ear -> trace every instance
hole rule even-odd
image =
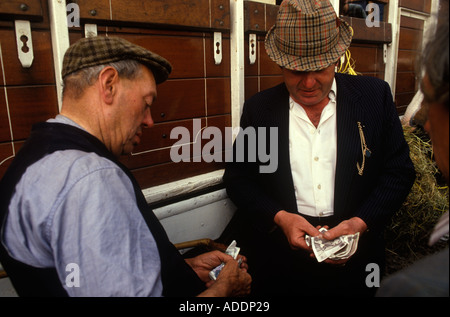
[[[116,69],[110,66],[103,68],[98,77],[99,81],[99,87],[101,95],[103,102],[109,105],[113,103],[114,98],[117,94],[118,85],[119,79],[119,75]]]

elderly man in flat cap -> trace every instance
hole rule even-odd
[[[171,70],[171,65],[164,58],[120,38],[108,37],[83,38],[69,48],[64,57],[62,75],[64,82],[63,104],[60,115],[43,123],[35,125],[29,138],[18,153],[0,184],[0,222],[2,226],[0,252],[0,260],[20,296],[216,296],[243,295],[249,292],[251,280],[245,260],[242,267],[231,257],[218,251],[207,253],[185,261],[170,242],[163,228],[149,207],[134,177],[117,159],[121,154],[130,153],[135,145],[139,143],[144,128],[153,126],[150,108],[157,95],[156,85],[166,80]],[[209,281],[208,272],[222,262],[226,264],[215,282]]]
[[[232,223],[238,225],[242,237],[236,237],[248,259],[253,280],[252,293],[266,295],[317,295],[322,296],[363,295],[372,296],[382,273],[384,260],[383,230],[387,221],[399,208],[409,192],[415,177],[414,169],[388,84],[378,78],[335,74],[336,64],[349,47],[352,37],[352,30],[345,21],[338,19],[329,0],[286,0],[281,3],[276,23],[266,36],[265,47],[270,58],[281,67],[284,83],[259,93],[245,102],[241,119],[242,128],[254,127],[257,134],[257,140],[263,139],[265,148],[273,148],[265,142],[278,142],[278,169],[272,173],[261,173],[260,168],[266,162],[235,159],[227,165],[224,178],[228,194],[238,208],[236,216]],[[319,260],[307,240],[314,236],[318,250],[328,242],[349,235],[358,242],[356,252],[350,257],[329,256],[324,252]],[[245,134],[236,138],[234,152],[240,151],[236,144],[246,144]],[[269,127],[278,127],[276,139],[271,133]],[[246,152],[258,145],[245,148]],[[318,231],[323,227],[327,232]]]

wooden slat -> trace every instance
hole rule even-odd
[[[216,115],[227,114],[231,113],[231,87],[230,78],[207,78],[207,115],[210,116]]]
[[[404,7],[412,9],[418,11],[429,13],[431,12],[431,0],[400,0],[399,3],[399,7]]]
[[[29,135],[33,124],[39,122],[44,121],[56,115],[58,111],[57,99],[55,86],[28,86],[24,87],[8,87],[7,89],[13,132],[15,140],[26,139]]]
[[[406,71],[415,72],[418,65],[418,59],[420,55],[420,51],[406,50],[400,50],[398,53],[397,67],[397,71],[403,72]]]
[[[413,72],[397,72],[396,88],[395,92],[399,94],[402,93],[409,93],[409,92],[413,93],[417,90],[416,83],[416,74]]]
[[[365,19],[344,16],[341,18],[352,26],[354,33],[352,40],[352,43],[392,43],[392,32],[391,23],[381,22],[379,27],[368,27],[366,24]]]
[[[229,11],[229,1],[223,0],[141,0],[132,1],[111,0],[78,0],[77,2],[80,8],[80,17],[82,21],[97,21],[94,23],[105,23],[107,20],[124,24],[141,23],[163,26],[169,26],[177,28],[185,27],[203,29],[216,29],[229,30],[230,26]]]
[[[132,172],[139,184],[141,188],[147,188],[155,186],[198,175],[222,169],[225,167],[225,163],[208,163],[201,161],[203,162],[197,162],[175,163],[171,162],[166,164],[156,165],[134,170]]]
[[[53,62],[50,31],[44,30],[32,30],[32,35],[34,56],[33,65],[29,68],[23,68],[18,58],[15,34],[13,29],[5,30],[1,29],[0,32],[0,36],[2,48],[2,53],[5,70],[6,80],[6,85],[25,85],[48,84],[55,84],[55,78],[53,72],[54,67]]]
[[[231,26],[230,21],[230,2],[227,0],[211,0],[211,23],[210,28],[216,29],[229,30]]]
[[[173,66],[173,70],[170,76],[171,79],[182,78],[199,78],[204,76],[203,41],[202,37],[187,37],[181,36],[177,37],[155,36],[149,36],[130,34],[120,34],[120,36],[132,42],[158,54],[169,60]]]
[[[175,163],[171,161],[167,161],[167,163],[157,164],[150,166],[144,166],[141,168],[134,168],[132,171],[142,188],[145,188],[158,185],[177,180],[213,171],[219,169],[224,168],[224,154],[222,154],[222,162],[218,162],[214,161],[207,164],[202,158],[201,162],[194,162],[191,158],[190,162],[185,162]],[[217,127],[222,131],[231,124],[231,118],[229,114],[225,116],[219,116],[208,118],[208,126],[213,126]],[[206,139],[205,139],[199,141],[201,144],[201,151],[203,147],[211,141]],[[128,157],[121,160],[130,162],[133,158]],[[190,153],[192,158],[194,155],[193,150],[191,145]],[[206,121],[202,120],[202,127]],[[146,131],[151,133],[152,128]],[[124,163],[128,166],[133,165],[131,164]],[[222,135],[224,138],[225,134],[223,131]],[[225,149],[224,144],[222,149]]]
[[[5,96],[3,87],[1,87],[0,92],[0,143],[3,142],[9,141],[11,140],[10,133],[10,128],[7,109]],[[0,161],[2,160],[0,156]]]
[[[41,0],[2,0],[0,3],[0,20],[17,20],[21,19],[31,21],[43,21],[43,12],[41,2]]]
[[[400,26],[402,27],[414,29],[423,30],[424,28],[424,21],[420,19],[413,18],[405,16],[401,16],[400,22]]]
[[[406,28],[402,28],[401,26],[400,30],[399,43],[399,50],[420,50],[421,48],[422,38],[423,34],[421,30],[417,30]]]
[[[260,41],[258,37],[259,47],[260,69],[260,74],[263,75],[279,75],[281,74],[281,70],[279,66],[274,62],[271,60],[266,51],[263,38],[262,37]]]
[[[193,123],[192,119],[189,120],[186,120],[173,122],[163,123],[157,124],[153,127],[145,130],[142,137],[140,145],[135,148],[134,152],[138,153],[140,152],[144,152],[149,150],[163,148],[172,146],[176,143],[181,140],[181,136],[177,136],[173,139],[170,138],[171,133],[175,127],[182,127],[189,130],[190,142],[194,142],[195,135]],[[206,123],[204,119],[201,122],[201,127],[204,127]]]
[[[144,167],[171,162],[170,155],[170,148],[168,149],[162,149],[156,150],[151,152],[141,153],[137,155],[132,155],[122,156],[120,159],[121,162],[131,170],[132,169],[144,168]],[[151,133],[150,131],[145,133]]]
[[[365,74],[366,73],[373,73],[384,72],[383,54],[383,50],[381,45],[369,44],[363,44],[357,43],[351,45],[349,49],[352,59],[354,63],[354,68],[356,72]]]
[[[266,32],[265,19],[265,8],[266,4],[250,1],[244,1],[244,30],[251,32]]]
[[[188,118],[205,116],[205,84],[203,79],[191,79],[189,80],[170,80],[162,84],[157,87],[158,93],[158,98],[152,106],[152,116],[155,123],[161,122],[186,119]]]
[[[248,32],[260,34],[267,32],[275,23],[277,14],[279,9],[278,5],[267,4],[250,1],[244,1],[244,28],[245,32]]]

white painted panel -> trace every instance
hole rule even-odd
[[[165,206],[153,210],[155,214],[165,229],[172,243],[177,243],[205,238],[218,239],[231,219],[234,213],[236,208],[232,202],[227,198],[225,189],[217,191]]]

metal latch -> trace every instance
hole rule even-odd
[[[33,61],[34,57],[33,46],[31,32],[30,22],[23,20],[15,20],[15,29],[18,57],[21,63],[24,68],[28,68],[32,66]]]
[[[249,34],[249,58],[250,64],[255,64],[256,60],[257,53],[257,49],[256,34]]]
[[[214,32],[214,56],[215,64],[217,65],[221,64],[222,60],[222,33],[220,32]]]
[[[95,24],[85,24],[85,37],[87,38],[92,37],[96,37],[98,32],[97,31],[97,25]]]

